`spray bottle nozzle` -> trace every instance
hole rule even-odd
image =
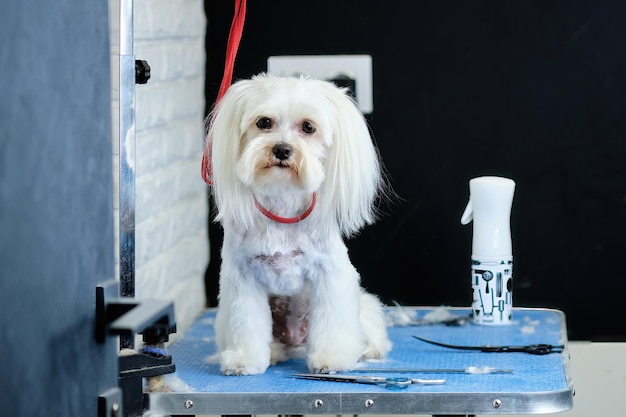
[[[466,225],[470,223],[473,219],[473,209],[471,199],[468,202],[466,207],[462,215],[461,219],[461,223],[462,225]]]

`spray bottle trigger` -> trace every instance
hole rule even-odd
[[[461,219],[461,224],[465,225],[469,223],[473,220],[473,210],[471,198],[470,198],[464,212],[463,213]]]

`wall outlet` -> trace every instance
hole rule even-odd
[[[367,114],[373,112],[372,63],[371,55],[304,55],[302,56],[269,56],[267,64],[267,73],[276,76],[290,76],[307,75],[314,79],[331,80],[346,77],[354,81],[355,87],[354,95],[361,111]]]

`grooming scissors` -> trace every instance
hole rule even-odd
[[[462,369],[438,368],[426,369],[428,368],[363,368],[350,370],[353,373],[370,373],[374,372],[389,373],[423,373],[427,374],[438,373],[461,374],[509,374],[513,373],[513,369],[497,369],[484,366],[483,367],[472,366]]]
[[[305,379],[326,381],[355,383],[375,385],[380,385],[387,389],[397,390],[406,389],[410,384],[427,385],[440,385],[445,384],[445,379],[413,379],[402,377],[390,377],[368,376],[336,375],[337,374],[293,374],[294,377]]]
[[[543,355],[553,353],[562,353],[565,345],[536,344],[521,346],[499,345],[470,346],[446,344],[425,339],[413,335],[414,338],[424,342],[443,347],[462,350],[468,350],[484,352],[508,353],[517,352],[539,355]]]

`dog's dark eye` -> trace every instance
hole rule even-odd
[[[304,133],[307,134],[313,134],[316,130],[315,126],[310,122],[308,121],[304,121],[302,124],[301,128]]]
[[[266,130],[271,129],[273,124],[272,119],[271,119],[267,117],[263,117],[256,121],[256,126],[260,129]]]

